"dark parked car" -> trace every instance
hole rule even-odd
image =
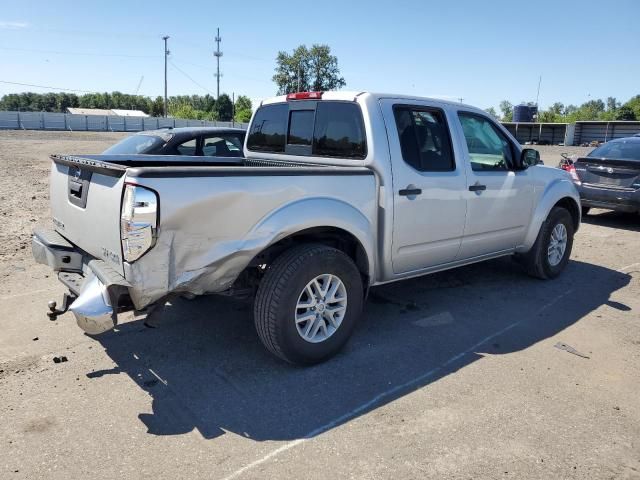
[[[572,164],[565,168],[573,177],[580,194],[583,214],[587,214],[590,207],[629,212],[640,212],[640,137],[630,137],[612,140],[596,148],[585,157],[580,157]]]
[[[122,154],[177,155],[227,157],[242,157],[245,134],[245,130],[234,128],[206,127],[182,127],[180,128],[170,128],[140,132],[124,139],[104,151],[103,154],[116,155]]]

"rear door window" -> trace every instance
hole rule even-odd
[[[437,172],[456,170],[448,127],[442,110],[436,109],[401,105],[394,107],[394,114],[404,161],[417,170],[423,172]]]
[[[196,156],[197,154],[197,139],[193,138],[183,142],[175,147],[175,148],[179,155]]]
[[[220,135],[204,136],[203,141],[202,152],[204,156],[238,157],[242,156],[242,139],[236,135],[232,135],[218,134]]]

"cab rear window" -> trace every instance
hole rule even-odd
[[[250,151],[288,154],[360,159],[366,157],[366,139],[361,110],[357,104],[352,102],[326,101],[316,101],[290,105],[286,103],[267,105],[258,109],[250,129],[247,146]]]

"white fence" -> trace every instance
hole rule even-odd
[[[69,114],[45,112],[30,112],[0,111],[0,129],[29,130],[107,131],[120,132],[134,132],[157,129],[164,127],[195,127],[199,126],[248,128],[248,124],[244,123],[153,117],[133,117]]]

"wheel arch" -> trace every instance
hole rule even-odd
[[[570,180],[566,179],[557,179],[547,185],[544,191],[540,196],[533,212],[529,226],[523,244],[516,250],[519,252],[525,252],[531,249],[535,242],[541,227],[551,211],[554,207],[559,206],[568,210],[573,220],[574,231],[577,231],[580,225],[581,217],[581,213],[579,195],[576,188]]]
[[[375,278],[375,225],[362,212],[352,205],[342,201],[330,198],[314,198],[298,201],[283,207],[261,221],[256,227],[251,236],[269,238],[255,255],[248,265],[250,267],[267,264],[286,249],[298,244],[307,243],[315,243],[330,246],[342,251],[354,261],[363,278],[363,285],[368,286]]]
[[[289,235],[271,244],[254,257],[250,265],[259,265],[263,263],[269,263],[276,257],[286,250],[293,246],[306,243],[309,244],[320,244],[329,246],[340,250],[352,259],[363,277],[363,284],[368,285],[372,274],[369,256],[361,241],[352,233],[342,228],[331,226],[317,226],[300,230]]]

